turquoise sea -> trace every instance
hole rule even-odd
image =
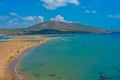
[[[0,36],[0,41],[5,40],[11,39],[9,37],[5,36]]]
[[[44,37],[53,37],[57,38],[57,39],[49,41],[48,42],[29,51],[21,60],[18,66],[18,71],[23,75],[27,77],[32,80],[120,80],[120,35],[95,35],[91,34],[87,35],[87,34],[82,35],[78,34],[71,34],[67,35],[49,35]]]

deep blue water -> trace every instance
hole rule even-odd
[[[31,51],[25,56],[23,58],[20,63],[18,68],[21,73],[28,77],[32,80],[120,80],[120,35],[82,35],[76,34],[72,35],[49,35],[44,37],[54,37],[59,39],[49,41],[46,43],[40,46],[39,46]]]

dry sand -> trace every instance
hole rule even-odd
[[[10,75],[9,70],[9,64],[19,56],[27,49],[38,45],[44,43],[49,40],[51,40],[47,38],[43,38],[38,36],[18,36],[20,37],[16,36],[18,37],[11,37],[15,39],[11,40],[5,41],[0,41],[0,80],[13,80],[13,76]],[[36,42],[27,42],[24,40],[31,40],[32,39],[39,40]]]

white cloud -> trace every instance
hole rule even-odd
[[[61,22],[72,23],[72,21],[65,20],[63,16],[59,15],[58,15],[54,18],[49,19],[51,20],[60,21]]]
[[[4,27],[9,28],[17,28],[26,27],[39,23],[44,22],[44,17],[42,16],[21,16],[16,13],[10,13],[10,16],[4,16],[0,15],[0,23],[2,26],[2,27],[6,28]],[[3,19],[4,19],[4,20],[3,21]]]
[[[20,18],[26,21],[34,21],[35,19],[35,17],[33,16],[25,16],[27,17],[22,17]]]
[[[62,15],[58,15],[54,18],[51,18],[51,20],[57,20],[55,21],[65,22],[64,17],[60,16]]]
[[[44,22],[44,17],[42,16],[25,16],[27,17],[22,17],[20,18],[26,21],[37,21]]]
[[[12,12],[11,11],[10,15],[16,17],[14,18],[26,21],[36,21],[37,20],[41,22],[44,22],[44,17],[40,16],[21,16],[16,13]]]
[[[94,10],[87,10],[84,12],[88,13],[92,13],[94,14],[98,13]]]
[[[26,17],[18,15],[17,13],[11,12],[10,15],[16,17],[14,18],[21,19],[27,21],[34,21],[34,19],[35,21],[34,16],[24,16]]]
[[[120,14],[113,15],[109,14],[110,15],[106,15],[110,18],[120,19]]]
[[[44,4],[43,5],[44,7],[50,10],[53,10],[59,7],[66,6],[68,5],[66,4],[70,4],[79,5],[81,3],[77,0],[41,0]]]
[[[44,17],[42,16],[38,16],[38,17],[40,21],[40,22],[44,22]]]

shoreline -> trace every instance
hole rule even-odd
[[[9,71],[15,72],[16,72],[15,68],[17,67],[18,66],[16,66],[14,61],[16,60],[25,54],[26,52],[27,51],[35,47],[36,46],[40,45],[52,39],[48,38],[44,38],[40,36],[16,36],[11,38],[14,40],[12,40],[1,42],[0,43],[0,52],[1,50],[0,55],[0,64],[1,62],[0,71],[1,74],[0,75],[0,80],[16,80],[16,76],[10,73],[12,72]],[[37,43],[36,41],[30,42],[32,41],[28,42],[30,41],[24,41],[27,40],[37,40]],[[10,69],[10,64],[13,68],[14,67],[13,70],[15,71],[12,71],[11,67]],[[12,63],[14,62],[14,65]]]
[[[18,70],[17,71],[19,63],[20,62],[23,57],[24,59],[24,56],[28,55],[30,51],[34,50],[36,47],[40,46],[45,43],[47,42],[47,41],[43,43],[33,47],[27,49],[17,58],[11,62],[9,66],[9,70],[11,75],[15,75],[12,77],[15,77],[15,80],[23,80],[25,76],[22,77]],[[26,79],[25,78],[25,80],[26,80]]]
[[[26,54],[30,52],[28,51],[32,51],[30,50],[35,48],[36,47],[32,47],[27,49],[23,52],[23,53],[14,60],[9,64],[9,72],[15,79],[16,80],[21,80],[22,78],[22,77],[17,70],[17,67],[22,58],[26,55],[28,55]]]

